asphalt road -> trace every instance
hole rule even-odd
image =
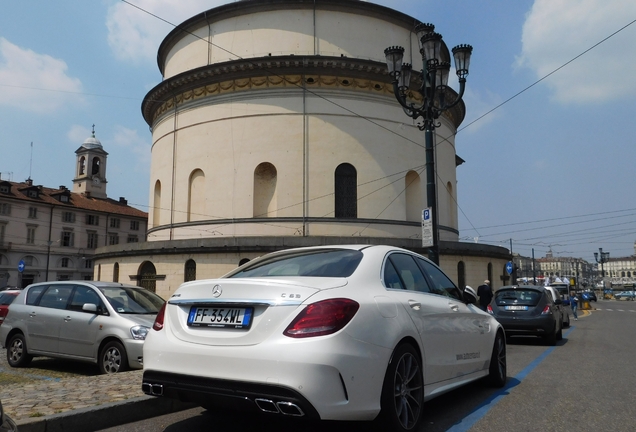
[[[636,410],[636,376],[633,372],[636,361],[636,302],[616,301],[600,301],[592,304],[598,309],[572,322],[572,327],[564,332],[564,339],[555,347],[546,347],[540,340],[531,338],[515,338],[508,346],[508,384],[503,390],[494,390],[480,383],[475,383],[444,395],[426,403],[424,419],[420,430],[429,432],[446,431],[534,431],[538,430],[555,431],[573,430],[582,431],[632,431]],[[275,430],[280,432],[293,431],[366,432],[378,429],[367,423],[332,423],[280,422],[270,417],[247,418],[243,415],[209,412],[199,408],[107,429],[101,432],[125,432],[158,431],[171,432],[209,430]],[[43,364],[43,371],[67,374],[65,370],[59,371],[60,364]],[[90,368],[83,373],[91,374]]]

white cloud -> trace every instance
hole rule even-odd
[[[580,0],[576,2],[569,0],[535,0],[523,27],[522,52],[517,65],[528,67],[534,71],[539,79],[548,74],[631,22],[636,16],[636,3],[632,0]],[[555,73],[544,81],[553,91],[555,100],[564,103],[586,103],[607,102],[622,98],[633,98],[636,94],[636,81],[632,77],[636,64],[636,50],[633,42],[636,37],[636,24],[633,24]]]
[[[67,136],[72,144],[75,148],[79,148],[84,141],[91,136],[92,132],[91,130],[83,126],[77,125],[72,125],[67,135]]]
[[[63,61],[44,54],[39,54],[31,50],[22,48],[0,37],[0,88],[0,105],[8,106],[27,111],[41,113],[48,113],[56,110],[70,101],[77,103],[84,99],[79,94],[82,90],[81,80],[72,77],[67,74],[67,64]]]
[[[106,23],[109,34],[108,39],[109,45],[117,58],[121,60],[131,60],[135,62],[148,61],[154,61],[159,46],[164,37],[177,25],[195,15],[214,7],[227,3],[229,1],[217,0],[134,0],[134,6],[123,2],[118,2],[109,7]]]
[[[140,137],[136,130],[126,128],[120,125],[116,125],[114,129],[114,135],[112,140],[115,145],[126,148],[137,156],[139,160],[148,166],[150,165],[150,144],[147,139]]]

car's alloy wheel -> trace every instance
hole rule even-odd
[[[32,361],[32,356],[28,354],[26,343],[24,335],[20,334],[15,334],[11,339],[7,347],[7,361],[11,367],[23,367],[28,365]]]
[[[488,380],[493,387],[502,387],[505,385],[507,378],[506,343],[505,338],[501,333],[498,333],[495,340],[490,362]]]
[[[115,341],[111,341],[102,348],[99,359],[99,365],[101,373],[106,374],[110,374],[120,372],[126,370],[128,362],[125,350],[121,343]]]
[[[398,347],[394,353],[386,374],[383,388],[381,405],[383,419],[392,428],[389,430],[409,431],[414,430],[420,422],[424,398],[423,379],[421,362],[415,349],[411,345],[405,344]]]

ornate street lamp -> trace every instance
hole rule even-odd
[[[434,25],[421,23],[416,26],[415,31],[421,44],[421,52],[424,68],[420,73],[421,85],[417,90],[422,97],[422,104],[416,104],[409,100],[412,69],[411,64],[403,63],[404,48],[397,46],[387,48],[384,52],[390,77],[391,77],[395,96],[407,115],[415,120],[421,117],[421,122],[417,125],[420,130],[425,131],[426,166],[427,180],[427,206],[431,209],[433,238],[429,250],[429,258],[439,265],[438,220],[436,198],[436,180],[433,135],[434,129],[442,124],[437,120],[442,113],[458,104],[462,99],[464,93],[472,49],[471,45],[459,45],[452,49],[460,85],[459,92],[452,100],[447,100],[448,96],[454,96],[447,86],[450,67],[450,63],[442,60],[442,36],[438,33],[434,33]]]
[[[610,253],[608,252],[603,252],[602,248],[599,248],[599,252],[597,254],[595,251],[594,255],[596,263],[600,263],[601,265],[602,276],[603,290],[603,296],[604,294],[605,282],[604,278],[605,278],[604,268],[603,265],[604,263],[609,261],[609,257]]]

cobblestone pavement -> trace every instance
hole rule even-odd
[[[138,370],[109,375],[99,375],[97,366],[91,364],[42,358],[35,358],[28,368],[11,368],[6,362],[6,350],[0,348],[0,399],[5,410],[15,422],[79,409],[93,407],[112,402],[123,401],[144,396],[141,390],[142,371]]]

